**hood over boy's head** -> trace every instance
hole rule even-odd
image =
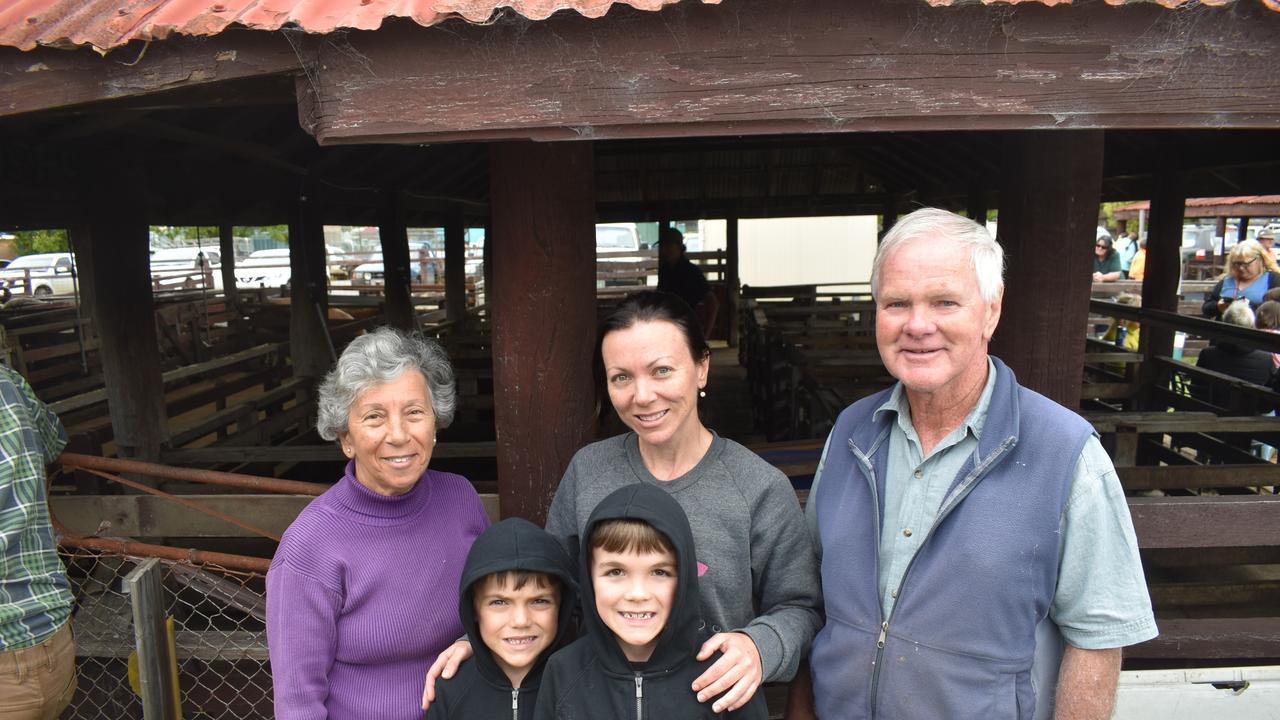
[[[523,519],[511,518],[491,526],[473,544],[464,567],[459,594],[459,615],[472,645],[478,670],[487,681],[500,686],[530,684],[536,681],[548,656],[559,646],[570,624],[577,597],[577,587],[570,560],[557,540],[542,529]]]
[[[647,668],[662,670],[693,660],[700,626],[697,565],[692,532],[683,509],[667,492],[642,482],[619,489],[603,499],[590,515],[584,535],[587,539],[581,559],[584,620],[604,664],[615,672],[631,673],[634,663],[645,663]]]

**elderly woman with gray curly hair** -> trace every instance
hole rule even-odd
[[[440,600],[455,597],[467,551],[488,523],[482,502],[464,477],[428,469],[438,431],[451,423],[456,400],[453,372],[445,352],[436,342],[385,327],[353,340],[320,386],[317,428],[324,440],[336,440],[349,461],[340,480],[306,507],[284,534],[267,576],[267,629],[274,686],[275,715],[278,720],[355,719],[405,720],[422,717],[419,706],[422,678],[438,653],[464,633],[454,603]]]

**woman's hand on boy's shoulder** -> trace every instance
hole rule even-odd
[[[428,671],[425,682],[422,700],[422,710],[427,711],[436,698],[435,686],[437,678],[451,679],[456,673],[460,665],[474,654],[469,640],[460,639],[440,653]]]
[[[752,639],[743,632],[716,633],[704,643],[696,657],[702,662],[718,652],[722,655],[693,683],[692,688],[697,694],[699,702],[713,701],[712,712],[730,712],[740,708],[750,701],[762,683],[763,677],[762,663],[759,652]]]

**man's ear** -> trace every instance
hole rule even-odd
[[[984,321],[984,339],[989,342],[995,331],[1000,319],[1002,310],[1003,287],[993,302],[987,305],[986,313]]]

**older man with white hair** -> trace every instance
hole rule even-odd
[[[806,510],[819,548],[827,621],[814,643],[810,660],[816,709],[821,718],[1024,720],[1054,716],[1061,718],[1110,718],[1123,647],[1155,637],[1157,633],[1126,502],[1114,468],[1089,424],[1075,413],[1018,384],[1011,370],[987,350],[1001,315],[1004,252],[980,224],[940,209],[921,209],[906,216],[884,237],[872,271],[877,343],[883,362],[898,383],[892,388],[854,403],[841,414],[828,439]]]

